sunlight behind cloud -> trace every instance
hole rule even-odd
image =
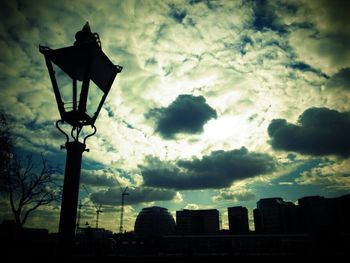
[[[203,137],[214,141],[226,141],[230,139],[232,145],[231,148],[238,148],[244,144],[244,138],[241,133],[242,130],[246,130],[247,126],[246,120],[241,116],[224,116],[216,120],[212,120],[207,123],[204,127],[204,132]]]

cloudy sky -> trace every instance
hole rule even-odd
[[[140,1],[133,0],[89,1],[27,1],[1,0],[0,15],[0,108],[10,116],[18,152],[23,155],[43,153],[50,162],[64,169],[66,151],[59,149],[66,139],[54,128],[59,116],[43,56],[38,51],[39,43],[54,49],[72,45],[76,34],[88,20],[93,32],[97,32],[101,38],[103,50],[114,64],[123,65],[123,70],[117,77],[96,123],[97,134],[86,141],[90,152],[84,152],[81,180],[87,190],[81,187],[80,198],[85,205],[82,209],[82,221],[94,225],[95,217],[93,203],[102,205],[104,212],[100,216],[100,226],[116,232],[119,228],[120,183],[122,187],[128,186],[130,195],[126,196],[124,229],[132,230],[137,213],[144,207],[155,205],[166,207],[174,214],[179,209],[215,208],[220,210],[223,228],[227,226],[226,207],[240,205],[253,209],[260,198],[279,197],[295,203],[299,197],[311,195],[336,197],[350,192],[350,29],[349,2],[337,0],[249,1],[174,0]],[[44,226],[57,232],[59,207],[54,204],[42,208],[29,219],[28,226]],[[6,204],[1,200],[1,220],[9,216]]]

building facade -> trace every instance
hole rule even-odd
[[[248,212],[247,208],[241,206],[238,206],[234,207],[229,207],[228,210],[228,214],[229,230],[231,234],[245,234],[249,233],[249,229]]]
[[[273,198],[269,198],[261,199],[257,202],[257,207],[254,211],[254,216],[255,230],[257,233],[274,234],[279,234],[294,233],[298,232],[298,211],[296,206],[292,203],[283,201],[283,199],[278,197]]]
[[[138,215],[136,219],[134,229],[135,233],[139,236],[161,236],[174,233],[175,229],[175,222],[172,215],[168,211],[166,208],[156,206],[152,206],[154,207],[143,208],[141,212]]]
[[[211,235],[219,233],[220,227],[220,223],[219,212],[217,209],[199,210],[189,210],[185,209],[180,211],[176,211],[176,218],[177,230],[178,234],[183,235]]]
[[[334,198],[326,198],[319,196],[310,196],[301,198],[298,200],[299,216],[300,218],[299,223],[301,232],[308,233],[314,233],[319,234],[350,233],[350,228],[349,224],[350,220],[350,195],[345,195],[340,197]]]

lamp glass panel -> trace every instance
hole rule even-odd
[[[90,81],[90,85],[87,102],[86,113],[91,117],[93,117],[98,108],[104,94],[104,92],[100,89],[98,87],[93,81]]]
[[[72,79],[63,71],[56,64],[52,63],[54,72],[55,72],[55,76],[59,91],[66,110],[66,111],[70,109],[67,109],[72,105],[70,105],[72,101]]]
[[[54,63],[52,63],[54,72],[55,72],[55,76],[58,87],[61,97],[62,100],[64,104],[65,111],[68,112],[73,110],[73,82],[72,78],[68,75],[59,67]],[[77,81],[77,108],[79,104],[79,99],[81,91],[82,82],[81,81]]]

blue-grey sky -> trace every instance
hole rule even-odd
[[[81,188],[80,197],[86,205],[82,212],[82,220],[94,225],[95,215],[92,201],[105,206],[105,211],[100,217],[100,226],[117,232],[119,225],[120,184],[130,189],[130,195],[126,197],[124,230],[132,230],[137,213],[144,207],[154,205],[166,207],[174,214],[179,209],[217,208],[221,211],[223,227],[227,227],[226,207],[240,205],[253,209],[260,198],[277,196],[296,203],[298,198],[309,195],[338,196],[349,192],[350,186],[350,29],[349,2],[338,0],[246,1],[176,0],[142,1],[132,0],[88,1],[0,0],[0,107],[10,116],[18,153],[44,154],[50,162],[64,169],[65,153],[58,147],[66,141],[53,125],[59,116],[43,56],[38,51],[38,44],[49,46],[53,49],[73,45],[75,33],[89,20],[92,31],[99,33],[104,51],[114,64],[123,65],[123,71],[117,77],[96,123],[97,134],[86,141],[90,152],[84,153],[81,180],[90,193]],[[51,231],[57,231],[59,210],[57,204],[42,208],[29,219],[28,226],[43,226],[43,221]],[[9,217],[8,206],[1,200],[1,219]]]

